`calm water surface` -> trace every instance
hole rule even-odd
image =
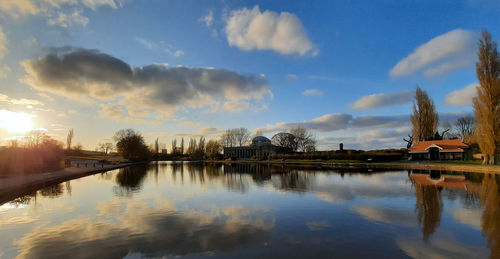
[[[374,172],[324,170],[304,167],[260,166],[256,165],[208,166],[192,163],[153,163],[149,165],[125,168],[70,181],[43,189],[0,206],[0,258],[132,258],[155,257],[288,258],[346,257],[353,258],[496,258],[500,256],[500,209],[499,176],[443,172],[402,171]]]

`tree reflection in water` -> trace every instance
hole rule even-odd
[[[491,251],[491,258],[500,258],[500,202],[499,183],[499,179],[498,175],[494,175],[488,174],[483,179],[481,186],[480,200],[481,206],[484,209],[482,217],[482,228],[483,234],[487,237],[489,246]]]
[[[141,191],[142,183],[148,172],[149,166],[147,165],[135,165],[120,169],[115,179],[116,183],[120,186],[114,186],[113,190],[117,196],[128,196],[135,192]]]
[[[53,185],[46,187],[45,187],[39,190],[40,195],[46,197],[52,198],[56,198],[60,196],[64,193],[64,186],[61,184],[55,184],[57,185]]]
[[[417,217],[419,222],[422,226],[423,239],[427,242],[429,238],[436,230],[439,227],[441,218],[442,210],[443,205],[441,197],[441,188],[439,187],[422,185],[417,183],[415,186],[415,192],[416,198],[415,209],[417,213]]]

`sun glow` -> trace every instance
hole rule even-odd
[[[15,133],[24,133],[30,131],[34,129],[34,124],[32,120],[34,115],[21,112],[14,112],[7,110],[0,110],[0,128],[4,128],[8,131]]]

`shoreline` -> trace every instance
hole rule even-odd
[[[137,163],[126,163],[115,165],[107,165],[101,168],[83,168],[69,167],[56,171],[44,173],[23,175],[21,176],[9,176],[0,178],[0,206],[14,199],[38,190],[44,187],[87,176],[111,170],[117,169],[145,162],[139,162]]]
[[[245,160],[227,161],[221,160],[223,161],[213,161],[214,163],[229,164],[240,164],[255,163],[262,164],[285,165],[313,165],[330,168],[351,168],[374,169],[400,169],[404,170],[406,169],[429,170],[442,170],[462,172],[481,173],[487,173],[500,174],[500,166],[471,165],[449,164],[426,162],[372,162],[374,163],[362,162],[346,163],[314,161],[255,161]]]
[[[0,178],[0,206],[5,203],[14,199],[38,190],[44,187],[87,176],[136,164],[153,162],[151,161],[144,162],[126,163],[115,165],[108,165],[101,168],[80,168],[70,167],[52,172],[19,176],[10,176]],[[280,165],[303,165],[318,166],[326,168],[377,169],[408,170],[408,169],[427,170],[442,170],[462,172],[500,174],[500,166],[468,165],[462,165],[446,164],[427,162],[387,162],[373,163],[359,162],[347,163],[312,161],[258,161],[244,160],[230,161],[221,160],[217,161],[185,161],[188,162],[198,162],[224,164],[257,164]]]

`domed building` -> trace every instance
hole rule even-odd
[[[257,136],[253,138],[250,143],[250,146],[261,146],[272,145],[271,140],[264,136]]]
[[[284,153],[282,148],[273,145],[270,139],[264,136],[255,136],[250,142],[250,146],[234,147],[224,147],[224,158],[241,159],[267,159],[270,155],[275,154]]]

